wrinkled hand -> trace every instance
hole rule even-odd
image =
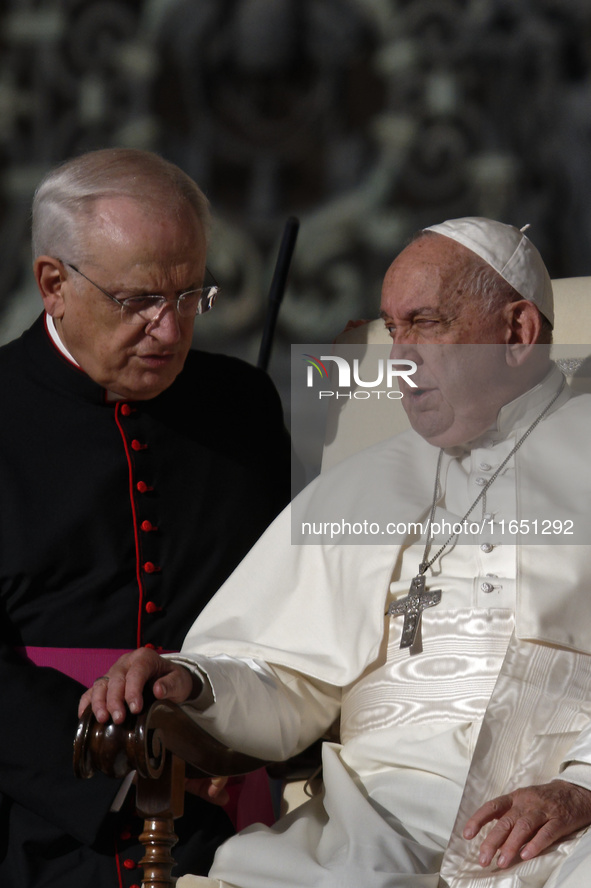
[[[229,800],[229,795],[225,788],[228,778],[226,777],[215,777],[211,778],[186,778],[185,783],[185,790],[202,798],[207,801],[220,806],[224,806]]]
[[[121,657],[111,668],[107,674],[97,679],[91,688],[84,693],[79,703],[78,716],[80,717],[90,702],[95,716],[99,723],[105,723],[112,717],[114,724],[120,724],[125,720],[126,704],[134,715],[142,711],[143,704],[142,692],[147,683],[153,681],[152,692],[157,700],[167,699],[176,703],[181,703],[190,698],[197,696],[199,689],[199,681],[189,670],[162,657],[148,648],[141,648]]]
[[[536,856],[555,842],[586,826],[591,825],[591,791],[563,780],[555,780],[549,783],[520,789],[487,802],[467,821],[463,834],[465,839],[472,839],[478,834],[484,825],[494,820],[498,820],[480,846],[479,863],[484,867],[489,866],[498,850],[497,866],[505,869],[518,859],[527,860]]]

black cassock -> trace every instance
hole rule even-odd
[[[99,774],[89,781],[76,780],[72,771],[72,745],[82,684],[54,668],[37,666],[25,659],[24,648],[39,649],[128,649],[147,644],[163,650],[178,650],[195,617],[289,498],[290,446],[277,393],[265,373],[237,359],[191,351],[182,373],[169,389],[150,401],[108,403],[103,389],[61,355],[50,339],[42,316],[21,338],[0,349],[0,591],[1,598],[0,879],[1,888],[106,888],[139,885],[141,848],[136,839],[140,827],[123,812],[108,812],[120,784]],[[233,830],[224,811],[190,796],[174,855],[180,865],[173,873],[206,872],[216,846]]]

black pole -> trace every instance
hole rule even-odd
[[[294,250],[299,228],[299,220],[292,215],[286,222],[268,297],[268,305],[257,365],[261,369],[267,370],[272,348],[272,344],[277,318],[284,293],[291,260]]]

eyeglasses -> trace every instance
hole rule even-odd
[[[84,274],[76,266],[71,263],[59,260],[78,274],[99,290],[107,297],[119,306],[121,311],[121,321],[126,324],[145,324],[158,320],[164,307],[170,304],[174,304],[179,317],[188,318],[203,314],[211,309],[215,303],[220,289],[210,272],[206,271],[206,275],[210,281],[201,288],[190,290],[180,294],[176,299],[170,300],[161,295],[139,295],[118,299]]]

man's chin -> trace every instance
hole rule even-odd
[[[453,423],[442,421],[440,417],[420,412],[414,413],[411,411],[407,413],[410,424],[414,431],[430,444],[439,447],[443,447],[454,446],[458,443],[453,431]]]
[[[179,371],[172,373],[168,367],[168,373],[144,373],[139,378],[130,380],[119,380],[114,382],[112,386],[109,386],[109,390],[121,398],[132,401],[140,401],[153,399],[170,387],[176,378]]]
[[[426,437],[432,433],[436,434],[440,431],[445,431],[453,422],[453,413],[432,390],[420,390],[420,394],[414,392],[409,396],[403,397],[402,404],[411,425],[421,436]]]
[[[415,423],[411,421],[411,426],[425,441],[435,447],[446,449],[457,447],[464,447],[468,445],[482,433],[483,429],[476,430],[472,430],[453,424],[445,428],[437,427],[429,427],[425,424]]]

